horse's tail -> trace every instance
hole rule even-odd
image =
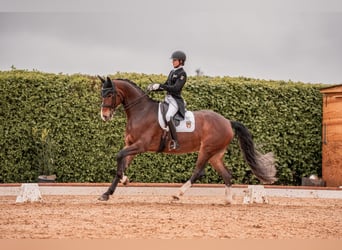
[[[276,173],[275,162],[274,157],[272,152],[263,155],[256,150],[255,147],[252,136],[248,129],[244,125],[239,122],[235,121],[231,121],[232,128],[234,129],[236,134],[238,138],[239,144],[243,154],[245,160],[251,168],[252,171],[259,180],[266,184],[274,183],[278,179],[275,177]]]

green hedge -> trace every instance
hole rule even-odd
[[[1,108],[0,137],[0,182],[35,182],[38,175],[56,173],[58,182],[110,182],[116,170],[116,154],[123,146],[123,136],[125,124],[125,115],[122,108],[119,108],[113,120],[106,123],[100,119],[100,82],[95,77],[86,75],[71,75],[43,73],[35,71],[12,70],[0,72],[0,102]],[[247,78],[214,77],[190,77],[183,92],[189,110],[211,109],[232,120],[238,120],[247,126],[253,134],[256,142],[263,152],[273,151],[277,158],[279,184],[298,185],[302,176],[313,174],[321,175],[321,95],[318,89],[322,86],[308,84],[279,81],[266,81]],[[184,182],[190,177],[198,154],[178,155],[170,155],[145,153],[136,157],[126,173],[133,182]],[[225,159],[226,165],[233,170],[234,183],[259,183],[243,161],[236,139],[232,141]],[[164,82],[167,76],[129,73],[116,73],[112,78],[126,78],[135,82],[145,90],[151,79],[156,82]],[[218,183],[223,181],[212,168],[206,167],[206,175],[201,181],[207,183]],[[163,97],[163,93],[152,93],[151,97],[160,101]]]

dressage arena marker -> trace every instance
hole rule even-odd
[[[244,191],[245,193],[243,201],[243,204],[262,203],[269,203],[266,193],[266,192],[263,185],[248,185],[248,189]]]
[[[26,184],[22,184],[20,188],[19,194],[16,199],[16,203],[31,202],[37,202],[42,201],[42,198],[41,193],[39,189],[39,187],[37,183],[24,183]]]

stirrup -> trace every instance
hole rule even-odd
[[[171,140],[170,147],[169,146],[170,150],[176,150],[180,147],[178,142],[175,140]]]

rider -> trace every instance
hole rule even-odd
[[[186,57],[185,53],[181,51],[175,51],[171,56],[172,62],[174,69],[170,72],[168,77],[165,83],[161,84],[155,83],[148,86],[148,90],[163,90],[167,91],[167,95],[165,97],[165,101],[170,105],[166,114],[166,119],[171,135],[172,139],[170,147],[171,150],[175,150],[179,148],[179,144],[177,138],[176,130],[175,125],[173,120],[173,116],[179,111],[180,115],[184,118],[185,114],[185,104],[181,94],[182,89],[187,79],[187,75],[183,68],[185,63]]]

